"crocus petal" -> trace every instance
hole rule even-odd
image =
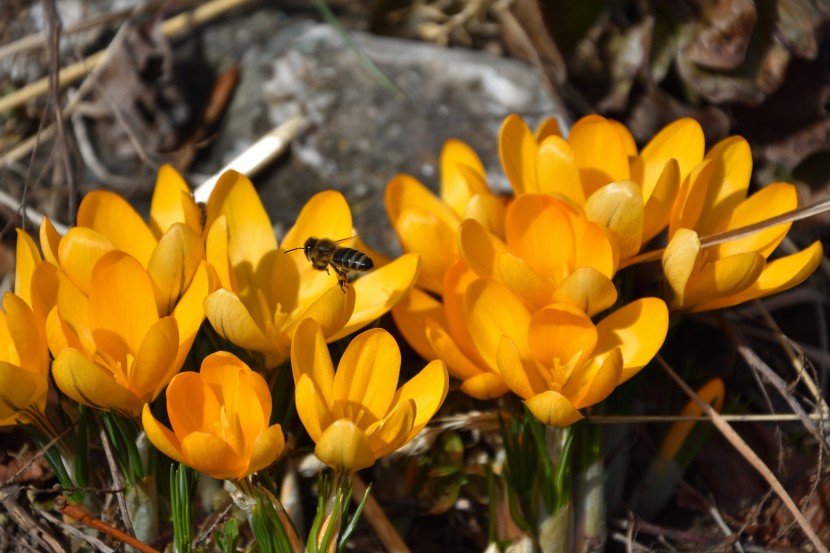
[[[665,164],[673,158],[678,165],[680,179],[688,175],[694,167],[700,163],[703,158],[705,143],[703,131],[699,123],[691,118],[682,118],[668,125],[662,129],[649,141],[640,154],[640,158],[644,161],[642,173],[632,173],[632,178],[643,185],[644,197],[650,198],[651,191],[664,169]]]
[[[562,137],[563,135],[559,121],[556,117],[545,117],[538,125],[534,133],[536,140],[540,143],[550,136],[557,136]]]
[[[734,229],[763,221],[777,216],[796,208],[798,203],[796,188],[792,184],[780,182],[766,186],[745,200],[731,213],[725,228]],[[731,240],[716,246],[716,257],[722,258],[739,252],[755,251],[766,258],[771,254],[784,238],[791,227],[791,222],[766,228],[739,239]]]
[[[440,160],[440,173],[441,177],[440,190],[440,196],[453,210],[459,217],[464,213],[464,209],[470,198],[476,193],[489,193],[486,183],[484,166],[475,151],[465,143],[454,139],[450,139],[445,142],[442,150]],[[470,173],[481,178],[467,178]],[[466,167],[466,171],[460,167]]]
[[[612,119],[608,119],[608,122],[614,127],[623,143],[627,156],[630,158],[637,156],[637,146],[634,137],[625,125],[619,121]]]
[[[512,114],[503,121],[498,138],[500,155],[502,166],[516,195],[539,192],[539,187],[537,183],[535,162],[538,148],[537,140],[524,121],[517,114]]]
[[[583,416],[565,396],[558,392],[554,391],[546,391],[527,400],[524,403],[537,419],[544,424],[551,426],[562,427],[568,426],[584,418]]]
[[[57,303],[57,299],[59,284],[58,267],[49,263],[40,263],[36,266],[32,276],[30,289],[31,299],[31,306],[41,325],[49,312]]]
[[[155,247],[156,240],[149,228],[141,217],[129,203],[120,196],[110,191],[95,190],[90,192],[83,198],[77,214],[77,227],[86,227],[96,231],[105,236],[119,249],[128,253],[137,259],[145,268]]]
[[[397,174],[388,183],[385,192],[385,203],[388,215],[393,227],[397,229],[399,220],[403,211],[407,209],[416,209],[426,213],[432,213],[442,221],[448,228],[455,228],[460,221],[459,216],[445,203],[438,198],[426,187],[413,177],[403,174]]]
[[[355,301],[348,322],[328,340],[333,341],[349,335],[382,316],[400,301],[412,288],[419,274],[420,256],[414,253],[408,253],[398,258],[394,261],[361,277],[353,284],[355,293]]]
[[[508,209],[505,226],[506,239],[510,252],[524,260],[539,274],[559,280],[568,274],[571,268],[567,266],[574,257],[574,233],[568,213],[570,209],[563,203],[548,196],[530,194],[526,194],[517,198]],[[477,246],[486,252],[491,249],[487,244]],[[502,252],[499,250],[493,250],[494,255]],[[550,237],[555,237],[555,247]]]
[[[437,357],[426,335],[426,319],[436,320],[442,326],[446,328],[443,305],[431,295],[416,287],[415,287],[398,302],[392,309],[392,316],[397,327],[409,345],[424,359],[431,360]]]
[[[552,296],[553,302],[564,303],[577,307],[589,315],[592,316],[612,306],[617,300],[617,291],[612,280],[605,275],[590,267],[577,269],[563,280],[556,288]]]
[[[704,236],[715,232],[719,224],[745,199],[752,172],[752,156],[750,147],[747,141],[741,136],[731,136],[722,140],[707,153],[705,160],[716,159],[722,162],[723,172],[716,174],[714,179],[709,183],[707,198],[707,205],[702,215],[699,225],[694,228]]]
[[[324,399],[322,394],[324,389],[317,386],[307,374],[301,374],[299,379],[295,379],[295,402],[298,415],[304,427],[313,441],[318,442],[324,431],[332,424],[336,417],[329,408],[330,404]],[[330,394],[330,385],[325,392]]]
[[[464,296],[470,284],[478,278],[467,266],[462,258],[458,258],[450,267],[445,275],[443,299],[446,328],[453,342],[457,345],[461,352],[476,365],[487,367],[485,362],[478,352],[470,336],[469,328],[465,318],[464,301]],[[435,319],[437,323],[440,319]]]
[[[170,369],[175,363],[179,347],[177,323],[173,317],[169,316],[158,321],[149,328],[137,354],[129,375],[131,388],[145,401],[149,402],[155,400],[155,391],[164,387],[172,376]]]
[[[273,425],[259,433],[254,443],[249,464],[246,473],[254,473],[269,466],[279,458],[285,447],[285,441],[283,432],[280,425]]]
[[[539,185],[539,192],[546,194],[560,194],[569,198],[580,205],[584,204],[585,197],[576,160],[568,143],[559,136],[549,136],[539,146],[536,163],[537,171],[537,181]]]
[[[601,187],[610,183],[630,179],[628,154],[625,142],[613,124],[604,118],[596,115],[589,115],[576,122],[571,130],[568,141],[580,170],[580,177],[585,195],[588,197]]]
[[[89,300],[62,271],[57,273],[59,282],[56,309],[51,312],[47,319],[47,338],[50,349],[55,357],[67,345],[78,348],[80,347],[91,354],[95,352],[96,348],[89,322]]]
[[[103,410],[115,410],[136,417],[141,411],[143,403],[132,391],[116,382],[112,373],[87,359],[83,354],[76,350],[66,347],[57,357],[52,365],[52,373],[58,387],[68,396],[74,400],[88,406]]]
[[[192,277],[201,262],[205,257],[205,250],[200,236],[190,228],[180,223],[176,223],[162,236],[148,263],[147,270],[151,277],[157,300],[159,313],[164,314],[171,313],[177,302],[189,284]]]
[[[498,370],[505,384],[516,394],[524,399],[528,399],[549,389],[550,383],[545,380],[532,361],[522,359],[514,342],[506,336],[502,336],[499,342],[497,353]]]
[[[368,437],[354,423],[348,420],[342,419],[336,421],[327,428],[316,442],[315,455],[324,463],[335,470],[344,468],[350,471],[356,471],[374,465],[375,458]]]
[[[215,271],[219,280],[220,287],[236,292],[238,291],[235,275],[229,263],[227,218],[223,215],[215,220],[208,231],[205,243],[205,258]]]
[[[19,412],[34,406],[42,409],[45,405],[47,389],[47,380],[45,376],[24,369],[17,365],[0,360],[0,426],[14,425],[16,417],[23,418]]]
[[[686,287],[686,294],[684,300],[684,306],[691,306],[737,293],[751,286],[757,279],[762,272],[765,265],[765,260],[761,255],[754,252],[736,254],[704,264],[699,270],[693,273]]]
[[[557,360],[567,365],[574,366],[581,365],[586,358],[593,353],[598,339],[597,330],[590,318],[582,311],[562,305],[546,307],[534,313],[531,319],[528,334],[528,344],[535,359],[545,366],[552,367]],[[567,379],[567,375],[563,375],[562,382]]]
[[[32,239],[26,232],[21,229],[17,229],[17,237],[15,267],[15,274],[14,293],[29,305],[32,306],[31,293],[31,281],[36,265],[41,261],[41,257],[36,245]]]
[[[197,234],[201,234],[201,225],[202,213],[195,201],[186,182],[174,167],[168,164],[163,164],[159,170],[150,207],[150,228],[157,238],[162,236],[173,224],[182,223],[193,230]]]
[[[334,240],[340,240],[354,236],[353,232],[351,212],[344,196],[339,191],[328,190],[316,194],[303,206],[293,227],[288,230],[281,243],[282,250],[303,246],[307,238],[311,237],[328,238]]]
[[[389,333],[382,329],[371,329],[356,336],[347,347],[339,363],[334,377],[333,396],[334,400],[354,405],[360,405],[376,420],[383,418],[387,412],[394,396],[400,370],[401,356],[397,343]]]
[[[245,349],[263,352],[273,349],[272,343],[266,336],[251,316],[247,309],[236,294],[227,290],[220,289],[207,296],[204,301],[204,312],[214,328],[219,334],[233,343]]]
[[[711,160],[706,160],[694,168],[680,186],[672,211],[668,232],[669,240],[681,228],[693,229],[701,235],[705,231],[700,223],[703,212],[707,209],[707,200],[710,190],[710,182],[720,179],[724,170],[721,158],[716,158]],[[725,219],[721,218],[715,222],[721,224]]]
[[[507,252],[507,246],[500,240],[486,230],[477,220],[468,219],[462,222],[458,230],[458,238],[461,252],[468,266],[478,275],[489,278],[494,278],[497,274],[498,259],[500,255]]]
[[[596,223],[587,221],[577,217],[572,217],[574,228],[583,223],[582,229],[575,229],[577,244],[575,249],[574,268],[593,268],[609,278],[613,278],[619,264],[620,252],[615,239],[611,236],[609,231]]]
[[[83,293],[88,295],[91,290],[91,276],[93,268],[99,259],[105,254],[116,249],[115,245],[106,237],[93,229],[78,227],[73,227],[60,242],[58,249],[58,256],[61,269]]]
[[[486,372],[478,375],[462,382],[460,388],[462,392],[471,397],[483,400],[499,398],[511,390],[505,383],[501,376],[492,372]]]
[[[644,207],[643,196],[637,184],[632,181],[628,180],[613,183],[603,186],[590,196],[585,204],[585,212],[589,220],[596,222],[608,229],[617,237],[621,257],[625,258],[635,255],[639,250],[642,241],[643,231]]]
[[[347,323],[354,308],[356,297],[356,292],[353,287],[349,287],[345,294],[336,286],[330,288],[314,301],[299,315],[295,319],[296,323],[286,328],[286,335],[291,338],[296,327],[301,319],[310,318],[316,320],[328,342],[334,341],[333,337],[339,333]]]
[[[174,433],[180,437],[196,432],[208,427],[221,418],[221,407],[219,399],[213,389],[202,379],[198,373],[188,371],[176,375],[171,381],[166,393],[168,409],[168,416]]]
[[[404,445],[410,435],[415,436],[412,432],[416,409],[415,404],[412,400],[406,400],[397,406],[383,419],[369,426],[365,431],[371,445],[374,457],[378,458],[394,451]]]
[[[678,229],[670,241],[664,252],[662,259],[663,271],[667,282],[672,292],[672,304],[683,305],[685,301],[686,287],[697,263],[697,259],[700,252],[700,241],[696,233],[689,229]]]
[[[149,404],[145,404],[142,411],[142,425],[149,441],[160,451],[169,458],[177,462],[181,463],[185,462],[181,449],[180,441],[172,431],[160,423],[151,413]]]
[[[148,330],[159,318],[152,286],[149,276],[136,259],[120,251],[113,251],[101,257],[93,269],[91,283],[93,287],[89,299],[89,324],[94,330],[101,329],[110,331],[124,339],[133,354],[137,353]]]
[[[576,409],[594,405],[607,398],[619,384],[623,373],[623,358],[619,348],[614,348],[604,359],[601,366],[595,363],[590,363],[583,365],[573,372],[572,376],[564,387],[562,393],[570,398]]]
[[[207,432],[199,431],[184,436],[181,441],[181,449],[188,465],[205,474],[217,479],[235,479],[245,476],[248,465],[246,459],[241,456],[227,443],[220,438]]]
[[[250,399],[249,395],[253,394],[257,401],[251,401],[261,412],[265,424],[269,421],[271,413],[271,395],[266,381],[260,374],[253,371],[241,360],[229,352],[219,351],[209,355],[203,360],[199,373],[203,381],[212,387],[216,392],[217,398],[228,408],[234,408],[233,403],[238,401],[238,397],[224,394],[238,385],[239,389],[245,390],[246,401]]]
[[[457,223],[452,227],[443,223],[439,217],[419,209],[404,209],[399,217],[395,227],[404,251],[419,254],[423,261],[419,283],[422,287],[439,294],[441,293],[441,284],[447,268],[457,255],[457,250],[455,238]],[[436,244],[442,244],[446,247],[436,248]]]
[[[43,332],[40,328],[38,319],[23,299],[7,291],[3,299],[3,304],[8,332],[10,340],[2,342],[4,349],[13,347],[17,354],[19,365],[26,368],[26,370],[38,373],[45,379],[48,369],[48,357]]]
[[[644,211],[642,243],[647,243],[664,229],[669,223],[674,202],[677,196],[680,185],[680,171],[678,163],[675,159],[668,159],[650,195],[644,194],[645,204]]]
[[[294,381],[298,381],[302,375],[307,376],[319,391],[325,404],[329,405],[333,402],[332,389],[334,378],[334,367],[322,332],[318,324],[312,319],[304,319],[297,327],[292,341],[291,354],[291,362]]]
[[[257,287],[256,274],[270,274],[270,267],[266,267],[267,261],[277,248],[277,243],[271,222],[251,181],[245,175],[229,170],[222,174],[210,196],[206,208],[206,228],[210,228],[215,220],[222,215],[225,216],[228,229],[228,251],[230,262],[237,274],[241,291]]]
[[[422,429],[438,410],[445,400],[449,385],[449,379],[447,367],[441,360],[434,360],[426,365],[421,371],[403,385],[396,393],[393,399],[393,405],[397,405],[411,400],[415,406],[415,416],[410,433],[406,438],[405,442],[411,440]]]
[[[508,336],[515,342],[521,354],[527,351],[526,338],[531,316],[526,307],[501,283],[487,279],[479,279],[470,284],[463,298],[464,317],[467,322],[470,335],[480,355],[491,368],[496,369],[497,365],[496,361],[498,344],[501,336]]]
[[[506,215],[506,205],[502,198],[497,197],[490,194],[477,194],[466,204],[462,219],[474,219],[480,223],[486,230],[502,240],[504,239],[504,222]]]
[[[625,382],[647,364],[659,350],[665,339],[668,328],[668,310],[665,303],[657,298],[643,298],[628,304],[612,313],[597,324],[598,341],[595,353],[599,357],[619,347],[623,360],[623,370],[620,382]]]
[[[498,256],[498,274],[500,278],[513,293],[530,305],[539,308],[549,304],[556,288],[552,280],[541,275],[535,271],[521,259],[510,253],[504,253]]]
[[[456,378],[464,380],[474,377],[484,371],[493,370],[485,365],[479,366],[463,352],[444,326],[432,319],[425,319],[426,335],[432,351],[431,357],[441,359],[446,363],[451,374]]]
[[[691,420],[681,420],[672,424],[666,436],[658,454],[661,459],[671,459],[675,457],[698,422]],[[712,406],[716,411],[720,412],[723,406],[725,393],[725,388],[723,380],[719,378],[713,378],[695,393],[706,403]],[[688,402],[680,412],[680,417],[696,417],[702,415],[702,410],[694,400]]]
[[[800,252],[780,258],[768,263],[752,285],[736,294],[706,302],[692,307],[691,311],[700,311],[716,309],[737,305],[744,302],[790,289],[807,279],[815,270],[822,260],[823,252],[821,243],[816,242]]]
[[[40,228],[40,239],[41,247],[43,251],[44,259],[50,263],[55,265],[59,265],[58,256],[59,245],[61,237],[49,219],[45,216]]]

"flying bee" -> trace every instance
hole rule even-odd
[[[303,250],[306,257],[312,264],[313,268],[320,271],[324,270],[329,274],[329,265],[336,272],[339,285],[345,294],[347,285],[347,276],[350,271],[364,272],[373,268],[374,264],[369,256],[353,248],[340,247],[336,244],[350,238],[332,240],[325,238],[310,237],[305,241],[304,246],[287,250],[283,253],[299,250]]]

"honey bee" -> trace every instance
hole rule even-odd
[[[332,240],[325,238],[310,237],[305,241],[304,246],[287,250],[283,253],[299,250],[303,250],[306,257],[312,264],[313,268],[320,271],[324,270],[329,274],[329,265],[336,272],[339,285],[345,294],[347,285],[347,276],[350,271],[364,272],[373,268],[374,264],[369,256],[358,250],[351,248],[340,247],[336,244],[350,238]]]

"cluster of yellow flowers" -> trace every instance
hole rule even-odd
[[[281,427],[271,424],[271,395],[264,378],[230,353],[216,352],[203,359],[200,372],[179,372],[205,318],[220,336],[258,356],[266,370],[291,360],[298,414],[323,462],[336,469],[359,470],[411,440],[438,410],[448,391],[448,375],[460,380],[462,391],[481,400],[515,392],[542,423],[563,427],[583,418],[579,410],[601,401],[653,359],[665,339],[671,311],[697,311],[728,306],[795,286],[814,270],[823,254],[818,242],[798,254],[766,262],[789,228],[787,223],[705,249],[700,238],[768,219],[797,207],[794,186],[778,182],[747,198],[752,158],[745,140],[729,137],[704,154],[703,134],[698,123],[686,118],[666,127],[639,153],[627,128],[598,116],[583,117],[564,140],[555,120],[547,120],[533,133],[518,116],[505,120],[499,138],[501,161],[515,193],[511,198],[495,195],[488,186],[484,166],[468,145],[449,141],[442,152],[440,198],[410,176],[398,175],[389,182],[385,199],[389,216],[406,253],[340,289],[334,276],[316,270],[300,255],[282,255],[312,236],[338,239],[355,235],[349,208],[342,194],[331,190],[313,196],[279,244],[268,216],[249,178],[231,171],[221,176],[202,214],[182,177],[168,166],[159,172],[148,223],[119,195],[97,190],[83,198],[75,227],[61,237],[47,220],[40,229],[41,252],[28,234],[19,230],[15,292],[6,294],[0,325],[0,424],[43,420],[50,371],[60,391],[80,404],[141,420],[149,440],[166,455],[217,478],[240,479],[275,462],[286,445]],[[620,306],[614,276],[667,228],[663,266],[670,302],[647,296]],[[356,332],[390,310],[404,337],[430,364],[398,390],[401,355],[395,340],[384,329],[369,330],[352,339],[335,370],[326,344]],[[165,390],[171,429],[156,420],[148,406]]]

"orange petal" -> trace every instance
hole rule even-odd
[[[281,243],[281,248],[284,250],[302,246],[309,237],[328,238],[334,240],[340,240],[353,236],[352,217],[349,207],[342,193],[332,190],[328,190],[316,194],[303,206],[293,227],[288,230]],[[325,214],[324,218],[321,214]]]
[[[201,235],[202,229],[202,213],[191,193],[190,189],[185,181],[175,168],[168,164],[163,164],[159,170],[150,206],[150,227],[154,235],[159,239],[173,224],[182,223],[194,231],[197,235]]]
[[[393,452],[405,444],[412,432],[416,408],[413,400],[405,400],[400,404],[396,405],[386,418],[380,420],[366,428],[365,432],[369,440],[375,459]]]
[[[559,136],[549,136],[539,146],[536,163],[539,192],[546,194],[560,194],[581,205],[585,203],[585,195],[583,190],[578,167],[573,153],[568,143]]]
[[[344,337],[362,328],[371,322],[379,318],[390,310],[411,290],[419,274],[420,257],[416,254],[405,254],[392,262],[361,277],[353,284],[355,292],[355,303],[350,317],[347,323],[328,340],[332,341]]]
[[[796,208],[798,203],[795,185],[779,182],[766,186],[742,202],[730,215],[725,228],[734,229],[760,222],[774,217]],[[724,257],[736,253],[754,251],[767,258],[771,254],[784,238],[791,227],[791,223],[773,226],[763,229],[743,238],[732,240],[716,246],[716,257]]]
[[[66,348],[60,352],[52,365],[52,373],[57,385],[67,396],[85,405],[106,411],[115,410],[135,418],[140,414],[143,403],[132,391],[117,383],[110,372],[87,359],[84,355],[74,349]]]
[[[460,388],[462,392],[474,398],[483,400],[498,398],[510,391],[502,378],[498,374],[491,372],[486,372],[478,375],[462,382]]]
[[[16,425],[15,418],[25,418],[21,411],[34,407],[41,410],[45,407],[45,403],[48,386],[48,381],[44,375],[29,371],[17,365],[4,361],[0,361],[0,426],[7,426]]]
[[[595,352],[598,357],[619,347],[623,361],[623,370],[620,382],[624,382],[649,363],[659,350],[665,339],[668,328],[668,310],[664,302],[657,298],[643,298],[628,304],[612,313],[597,324],[598,340]]]
[[[534,134],[536,141],[540,143],[550,136],[557,136],[562,137],[563,135],[559,121],[556,117],[546,117],[538,125]]]
[[[613,124],[601,116],[589,115],[576,122],[572,128],[568,140],[580,171],[580,176],[585,196],[588,197],[601,187],[610,183],[630,179],[627,147],[625,142]]]
[[[165,386],[180,367],[175,362],[177,357],[179,344],[177,323],[173,317],[166,317],[159,320],[149,328],[137,353],[135,361],[128,374],[131,388],[143,401],[150,402],[154,400],[158,392]]]
[[[709,301],[738,293],[751,286],[761,274],[766,263],[762,256],[754,252],[736,254],[704,264],[699,270],[693,273],[687,285],[684,306],[691,307]]]
[[[222,418],[222,407],[214,389],[210,387],[198,373],[188,371],[176,375],[171,381],[166,393],[169,420],[174,433],[180,438],[197,431],[209,430]]]
[[[763,297],[789,289],[799,284],[812,274],[821,262],[823,254],[822,246],[818,241],[800,252],[780,258],[766,264],[762,272],[751,286],[736,294],[706,302],[693,307],[692,311],[705,311],[739,304],[752,299]]]
[[[548,307],[534,313],[531,319],[528,331],[528,343],[534,358],[544,366],[553,367],[557,361],[566,366],[577,367],[583,363],[586,358],[593,354],[598,338],[597,330],[590,318],[579,310],[560,305]],[[564,381],[567,377],[560,379]]]
[[[529,305],[540,308],[550,303],[556,288],[552,280],[539,274],[521,259],[510,253],[504,253],[498,256],[498,274],[500,278],[510,290]]]
[[[205,257],[205,250],[200,236],[185,224],[176,223],[162,236],[148,263],[147,270],[151,277],[158,304],[158,313],[167,314],[172,313],[173,309],[189,284],[200,263]]]
[[[664,167],[669,160],[674,159],[678,166],[680,180],[684,179],[703,159],[705,144],[703,131],[699,123],[691,118],[683,118],[677,120],[660,130],[643,149],[640,156],[644,162],[642,173],[633,176],[634,180],[642,184],[645,198],[649,198],[656,183],[664,171]]]
[[[206,263],[202,262],[193,275],[189,285],[177,303],[172,313],[177,323],[181,357],[183,349],[188,351],[205,317],[204,305],[207,297],[216,287],[215,278]],[[177,362],[183,362],[183,358],[179,358]]]
[[[443,328],[447,326],[442,304],[432,296],[419,288],[415,287],[396,304],[391,311],[396,325],[407,342],[421,357],[427,360],[435,359],[436,355],[426,336],[426,319],[436,320]]]
[[[464,380],[474,377],[484,371],[493,370],[483,364],[479,365],[469,357],[459,346],[448,332],[445,326],[441,325],[433,319],[426,319],[426,336],[433,352],[432,357],[441,359],[447,364],[449,372],[456,378]]]
[[[52,332],[47,335],[50,347],[54,356],[58,354],[60,350],[53,347],[65,342],[72,347],[82,346],[84,350],[93,354],[96,348],[92,335],[89,319],[89,300],[63,272],[58,272],[59,283],[57,300],[57,309],[48,316],[53,320],[49,327]],[[55,321],[60,318],[60,324],[56,326]],[[65,334],[61,338],[58,334]]]
[[[45,379],[48,373],[48,354],[43,331],[40,327],[40,321],[24,300],[8,292],[3,297],[3,305],[5,312],[5,320],[8,339],[2,342],[4,350],[3,354],[6,359],[23,367],[27,370],[38,374]],[[8,355],[15,350],[17,359],[13,359],[14,355]]]
[[[721,220],[728,217],[729,213],[737,207],[746,197],[752,171],[752,157],[749,143],[741,136],[731,136],[722,140],[707,153],[705,159],[718,159],[722,162],[723,172],[710,182],[707,198],[707,206],[701,218],[701,224],[695,229],[704,236],[716,231]]]
[[[293,377],[296,384],[304,374],[318,391],[325,405],[333,404],[332,388],[334,380],[334,367],[323,335],[317,323],[312,319],[304,319],[297,327],[292,341],[291,354],[291,360]],[[303,412],[298,402],[298,412]]]
[[[563,427],[568,426],[584,418],[581,414],[567,398],[558,392],[554,391],[546,391],[527,400],[524,403],[537,419],[544,424],[557,427]]]
[[[648,195],[644,192],[645,201],[642,244],[645,244],[662,231],[669,223],[673,206],[677,196],[680,185],[679,165],[675,159],[669,159],[654,186],[653,190]]]
[[[587,363],[575,369],[562,391],[572,402],[577,409],[597,404],[607,398],[614,390],[620,382],[623,372],[623,358],[619,348],[614,348],[604,359],[601,366],[596,363]]]
[[[687,285],[695,268],[700,250],[700,241],[697,235],[693,230],[682,228],[677,231],[671,239],[663,254],[662,265],[666,280],[672,292],[672,304],[681,305],[685,303]]]
[[[38,251],[37,246],[29,235],[21,229],[17,229],[17,238],[15,266],[15,272],[14,293],[29,305],[32,306],[31,291],[31,281],[36,266],[41,260],[40,252]]]
[[[585,225],[581,230],[575,228],[576,237],[575,257],[573,264],[574,268],[592,268],[609,278],[613,278],[618,267],[620,254],[616,239],[611,236],[609,231],[594,222],[589,222],[583,218],[575,215],[571,219],[574,226]]]
[[[447,225],[437,216],[419,209],[404,209],[398,219],[396,229],[404,252],[413,252],[421,256],[422,262],[421,274],[419,280],[421,286],[436,293],[441,293],[441,286],[446,269],[458,254],[455,237],[457,225],[451,227]],[[436,244],[444,245],[437,249]]]
[[[343,469],[350,471],[356,471],[371,466],[376,461],[368,438],[352,421],[340,419],[334,422],[326,429],[317,441],[315,449],[315,454],[323,463],[336,470]]]
[[[221,287],[234,292],[238,292],[238,287],[236,283],[235,275],[232,270],[229,260],[227,228],[227,221],[224,215],[217,218],[208,230],[205,245],[205,258],[215,271],[218,277],[219,281]]]
[[[411,431],[404,441],[407,442],[422,430],[442,405],[447,395],[449,384],[449,379],[447,367],[441,360],[434,360],[426,365],[422,370],[404,384],[396,393],[393,400],[393,405],[398,405],[411,400],[415,406],[415,415]]]
[[[246,459],[242,457],[227,443],[217,436],[207,432],[195,432],[184,436],[181,440],[181,447],[183,455],[186,459],[185,463],[198,471],[217,479],[237,479],[247,476],[248,463]]]
[[[46,216],[40,226],[40,241],[45,260],[55,265],[58,265],[58,249],[61,238],[54,226]]]
[[[67,235],[61,240],[58,249],[58,256],[61,269],[80,289],[84,294],[89,294],[91,287],[90,281],[93,268],[99,259],[106,253],[116,249],[115,245],[106,237],[95,230],[79,227],[74,227],[68,231]]]
[[[136,259],[120,251],[113,251],[101,257],[93,269],[91,280],[92,288],[89,299],[89,322],[93,330],[102,329],[110,331],[123,338],[133,354],[137,353],[148,330],[159,318],[151,282],[149,276]]]
[[[538,273],[557,281],[567,275],[572,269],[575,242],[569,214],[570,210],[566,205],[548,196],[532,194],[526,194],[517,198],[508,209],[505,230],[507,244],[511,253],[522,259]],[[555,251],[550,237],[555,237]],[[488,251],[487,245],[479,247]]]
[[[612,306],[617,300],[617,291],[612,280],[593,268],[586,267],[577,269],[562,281],[556,288],[552,296],[553,301],[570,305],[576,307],[592,316]]]
[[[511,184],[515,195],[539,192],[539,188],[536,178],[536,169],[535,164],[538,148],[538,143],[525,122],[517,114],[512,114],[505,119],[501,127],[498,140],[499,144],[499,152],[503,169]]]
[[[313,441],[318,442],[324,431],[335,421],[335,416],[332,412],[332,405],[323,400],[321,389],[314,384],[307,374],[302,374],[295,382],[295,403],[298,415],[307,432]]]
[[[672,424],[661,447],[658,456],[664,459],[671,459],[675,457],[698,421],[682,420]],[[697,395],[706,403],[714,407],[715,411],[721,411],[724,402],[725,390],[723,379],[713,378],[697,391]],[[694,417],[702,415],[702,410],[694,400],[688,402],[680,412],[680,416]]]
[[[449,269],[445,277],[443,299],[446,328],[453,342],[457,345],[461,352],[477,366],[488,367],[478,353],[470,336],[469,329],[464,313],[463,299],[470,283],[477,279],[476,275],[468,268],[463,259],[459,257]],[[437,323],[440,319],[435,319]]]
[[[466,204],[462,219],[476,219],[486,230],[500,239],[504,240],[504,228],[506,213],[506,204],[501,198],[488,194],[477,194]]]
[[[507,246],[500,240],[486,230],[477,220],[468,219],[462,222],[458,230],[458,239],[460,246],[460,250],[467,264],[474,272],[480,276],[491,278],[495,277],[497,269],[498,259],[500,255],[507,252]]]
[[[502,336],[508,336],[515,342],[521,354],[527,351],[527,334],[531,317],[526,307],[501,283],[486,279],[479,279],[470,284],[464,296],[463,302],[464,316],[468,326],[470,335],[479,354],[490,367],[497,371],[496,361],[498,344]]]
[[[631,158],[638,155],[638,152],[636,142],[632,134],[624,124],[619,121],[612,119],[608,119],[608,121],[615,129],[619,135],[625,147],[625,150],[630,159]]]
[[[237,295],[224,289],[220,289],[208,295],[204,302],[204,310],[206,315],[213,327],[219,334],[233,343],[245,349],[263,352],[271,350],[275,347],[259,327]]]
[[[387,184],[385,195],[386,210],[393,227],[397,229],[402,212],[407,209],[413,209],[432,214],[439,218],[448,228],[456,228],[460,221],[459,217],[450,206],[442,201],[415,178],[404,174],[397,174]]]
[[[277,460],[281,455],[285,447],[285,441],[283,432],[279,424],[271,426],[264,430],[256,437],[247,470],[248,473],[254,473],[269,466]]]
[[[96,231],[104,236],[109,240],[119,249],[128,253],[137,259],[142,266],[146,267],[156,243],[156,239],[142,218],[128,202],[120,196],[112,192],[101,190],[95,190],[90,192],[83,198],[77,214],[77,227],[86,227]]]
[[[359,405],[376,420],[384,418],[390,407],[397,386],[401,361],[400,351],[393,337],[384,329],[370,329],[356,336],[347,347],[339,363],[334,377],[333,400],[352,405]]]
[[[158,450],[171,459],[177,462],[181,463],[185,462],[181,449],[180,441],[172,431],[160,423],[151,413],[149,404],[145,404],[142,411],[142,424],[148,439]]]
[[[497,354],[497,360],[499,372],[505,384],[515,393],[524,399],[528,399],[549,389],[550,384],[537,369],[533,361],[522,359],[514,342],[506,336],[502,336],[499,342]]]
[[[624,258],[631,257],[639,251],[643,235],[644,205],[642,193],[635,182],[628,180],[604,185],[590,196],[585,204],[585,212],[589,220],[593,221],[610,230],[617,238],[620,250],[620,256]]]
[[[681,228],[695,229],[700,235],[704,230],[701,224],[702,213],[707,209],[707,197],[712,189],[714,194],[715,186],[709,184],[722,178],[724,167],[720,158],[705,161],[695,167],[689,175],[682,183],[672,210],[672,214],[670,219],[668,236],[671,239],[677,230]],[[715,222],[719,224],[727,222],[723,218]]]
[[[466,204],[475,193],[489,193],[486,183],[486,172],[480,159],[473,149],[463,142],[455,139],[450,139],[445,142],[442,150],[440,160],[440,172],[441,176],[440,191],[441,199],[449,205],[458,216],[463,215]]]
[[[317,322],[328,342],[333,341],[347,323],[355,305],[356,293],[353,287],[347,288],[345,295],[338,286],[330,288],[304,310],[301,315],[297,315],[295,322],[284,331],[290,340],[297,325],[301,319],[310,318]]]

